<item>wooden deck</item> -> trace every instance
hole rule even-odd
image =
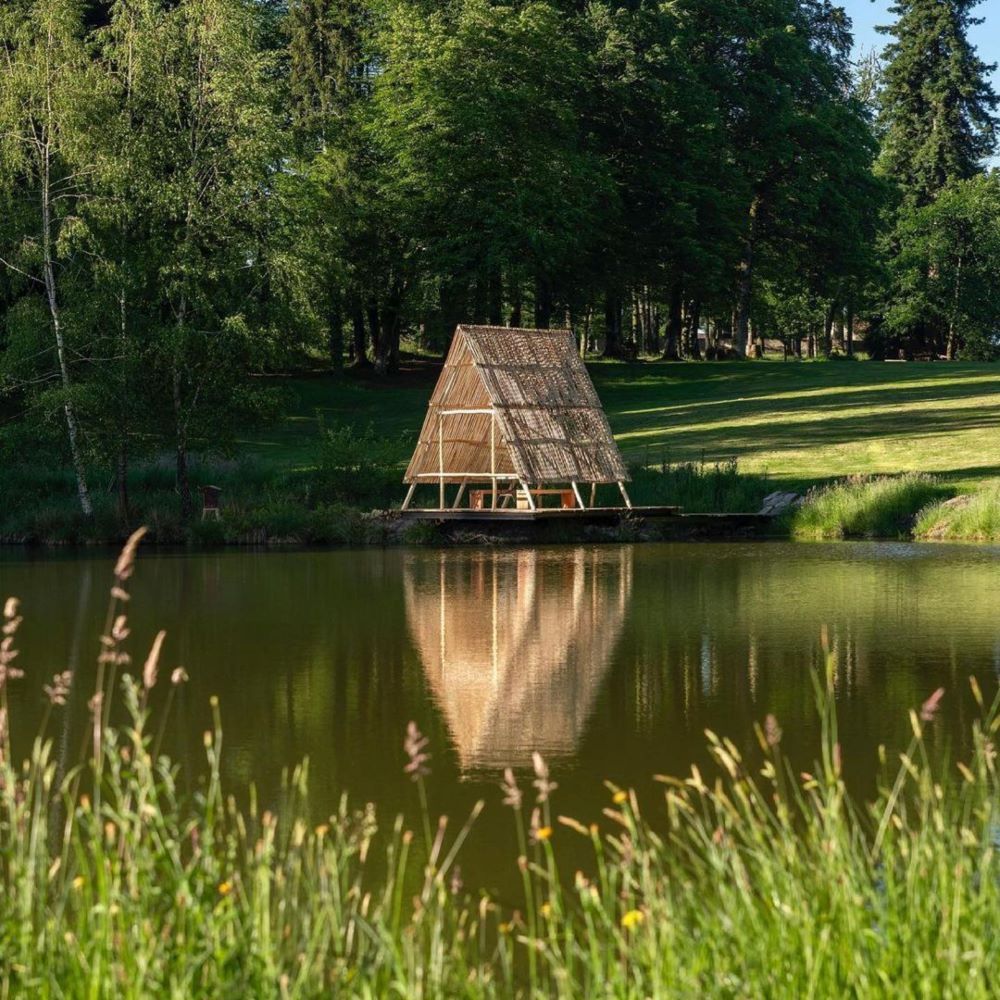
[[[651,506],[647,507],[544,508],[531,509],[481,509],[465,508],[423,509],[413,508],[397,512],[399,517],[408,520],[452,521],[470,522],[569,521],[596,523],[612,522],[629,517],[653,518],[682,517],[682,508],[671,506]]]
[[[627,520],[640,520],[671,521],[688,528],[718,529],[723,531],[762,528],[773,520],[771,515],[760,513],[684,513],[681,507],[669,506],[635,506],[631,508],[622,507],[574,508],[570,509],[542,508],[534,510],[518,509],[412,509],[394,512],[394,516],[404,520],[461,523],[539,523],[568,522],[582,524],[612,524]]]

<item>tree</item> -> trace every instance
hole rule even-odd
[[[92,513],[77,409],[78,400],[71,358],[72,329],[68,329],[63,283],[67,272],[80,262],[72,251],[73,233],[81,206],[89,197],[93,166],[82,155],[88,133],[99,128],[100,83],[83,36],[82,5],[76,0],[12,0],[0,12],[0,196],[7,225],[2,227],[0,264],[43,293],[55,348],[60,390],[50,398],[62,408],[80,507],[86,516]]]
[[[948,182],[975,176],[995,147],[997,98],[987,77],[994,67],[984,64],[968,40],[968,27],[982,22],[971,14],[981,0],[901,0],[889,9],[898,18],[892,26],[879,29],[893,38],[883,53],[883,84],[880,95],[882,146],[879,169],[897,185],[905,207],[927,205]]]
[[[900,252],[895,261],[896,287],[903,291],[885,318],[890,329],[909,329],[918,320],[929,321],[946,330],[947,357],[954,360],[964,344],[976,356],[995,359],[1000,342],[1000,302],[995,293],[1000,284],[1000,174],[995,173],[950,182],[931,203],[908,213],[900,223]]]
[[[512,312],[519,318],[522,289],[533,291],[536,325],[548,326],[559,300],[567,305],[570,274],[578,267],[595,224],[596,196],[602,185],[601,162],[583,143],[579,128],[584,65],[571,28],[554,6],[540,1],[504,7],[481,0],[464,0],[429,15],[409,0],[393,0],[379,29],[378,46],[385,68],[376,80],[369,128],[382,165],[384,183],[379,193],[389,216],[399,222],[396,265],[390,270],[388,306],[396,317],[402,290],[423,296],[414,303],[443,339],[461,318],[501,322],[504,288],[512,301]],[[398,332],[386,328],[387,345]]]
[[[898,20],[883,31],[894,37],[883,54],[884,72],[879,121],[882,141],[878,170],[893,185],[894,199],[881,248],[890,276],[873,340],[879,353],[900,347],[910,355],[915,349],[954,352],[954,336],[941,312],[920,310],[928,302],[918,290],[934,280],[930,274],[915,282],[911,263],[925,254],[923,243],[909,248],[907,241],[920,233],[926,220],[917,217],[948,185],[977,176],[996,144],[996,96],[987,77],[992,68],[981,61],[967,38],[968,27],[981,22],[971,15],[979,0],[902,0],[890,9]]]
[[[131,0],[126,5],[138,20],[129,45],[109,44],[104,53],[113,75],[131,74],[129,113],[132,126],[122,190],[143,219],[142,270],[151,280],[147,317],[152,325],[146,364],[152,369],[159,392],[152,402],[162,405],[172,424],[177,486],[185,518],[193,511],[188,457],[192,439],[208,436],[214,445],[224,444],[237,422],[262,405],[262,395],[250,387],[245,376],[268,349],[252,325],[269,281],[260,236],[265,230],[281,140],[274,56],[260,45],[267,11],[251,0],[183,0],[171,5],[155,0]]]

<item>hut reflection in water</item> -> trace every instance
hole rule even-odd
[[[572,755],[580,742],[620,636],[632,591],[632,548],[579,548],[572,551],[542,552],[530,550],[443,552],[437,561],[418,554],[405,562],[404,583],[407,621],[433,696],[449,727],[462,772],[528,765],[533,749],[552,759]]]

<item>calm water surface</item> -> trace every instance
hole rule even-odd
[[[171,710],[165,747],[183,763],[187,786],[197,785],[210,694],[220,696],[225,734],[224,761],[234,791],[255,785],[264,804],[279,801],[282,770],[310,758],[310,805],[319,821],[346,791],[388,813],[415,811],[415,791],[403,775],[402,736],[407,720],[415,719],[432,742],[431,807],[457,816],[482,796],[490,803],[465,861],[475,880],[505,882],[498,862],[513,863],[513,839],[496,784],[505,764],[527,774],[533,749],[547,756],[558,784],[556,811],[598,821],[609,798],[601,779],[638,787],[655,813],[658,798],[652,774],[685,772],[693,761],[705,764],[703,731],[711,727],[754,754],[753,723],[773,711],[784,730],[783,748],[806,768],[814,760],[816,732],[810,669],[820,662],[823,626],[838,657],[837,690],[846,773],[863,794],[875,786],[877,746],[901,747],[909,736],[906,713],[939,685],[948,689],[933,739],[956,756],[964,751],[974,710],[966,679],[973,673],[991,695],[1000,669],[1000,547],[898,544],[791,545],[774,543],[563,547],[543,549],[395,550],[142,555],[133,583],[131,651],[140,663],[157,628],[168,630],[162,667],[184,664],[192,678]],[[8,552],[0,556],[0,595],[20,595],[25,619],[18,638],[26,677],[13,692],[12,725],[23,749],[42,715],[41,685],[58,669],[77,669],[72,703],[55,724],[67,756],[81,744],[113,557],[33,557]]]

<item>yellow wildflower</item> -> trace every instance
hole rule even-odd
[[[613,798],[613,802],[619,806],[627,801],[628,795],[624,790],[619,790],[614,793]]]
[[[551,903],[547,901],[541,904],[540,911],[542,917],[548,919],[551,915]]]
[[[538,841],[546,841],[551,838],[553,831],[551,826],[543,826],[536,831],[535,836]]]
[[[81,875],[77,875],[72,881],[72,887],[76,890],[81,889],[85,883],[85,878]]]
[[[225,897],[232,892],[233,886],[230,881],[226,880],[219,884],[218,889],[219,894]]]
[[[643,922],[645,917],[641,910],[633,909],[626,912],[621,919],[622,926],[627,930],[631,930]]]

